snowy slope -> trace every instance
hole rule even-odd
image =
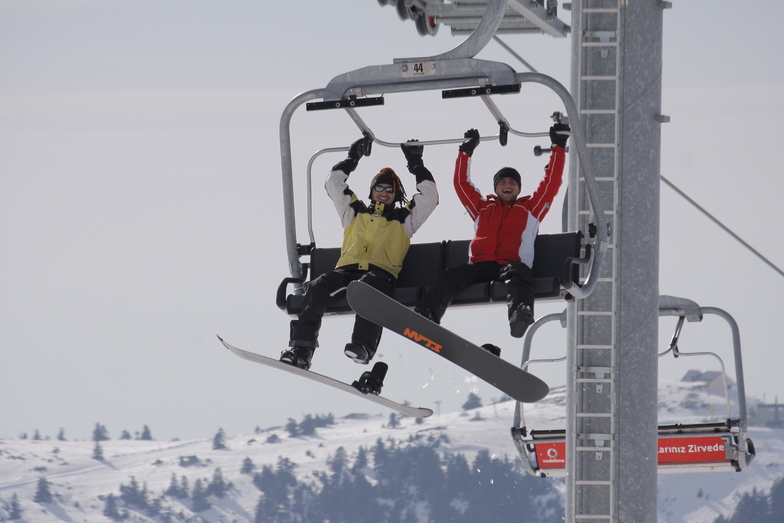
[[[102,514],[105,505],[98,496],[119,495],[119,484],[129,485],[132,476],[155,497],[168,488],[174,475],[187,477],[191,488],[198,479],[209,482],[218,467],[226,481],[232,481],[234,488],[225,498],[212,500],[213,508],[199,514],[207,521],[252,521],[260,494],[249,475],[239,473],[244,459],[251,458],[258,472],[264,464],[275,465],[281,455],[298,465],[294,472],[299,479],[307,478],[318,470],[327,470],[326,460],[342,446],[352,459],[360,445],[370,449],[379,438],[406,442],[410,437],[446,434],[449,441],[440,447],[443,452],[463,453],[470,464],[479,450],[486,448],[494,455],[519,459],[509,433],[515,403],[510,401],[465,412],[435,416],[418,425],[413,418],[402,418],[398,427],[390,428],[388,416],[353,416],[348,419],[336,419],[333,426],[318,429],[316,436],[291,438],[283,427],[265,429],[261,432],[226,436],[227,450],[213,450],[213,439],[165,442],[113,440],[102,442],[104,461],[92,459],[95,443],[91,441],[39,441],[15,439],[0,439],[0,516],[16,493],[23,510],[24,521],[29,523],[59,521],[108,521]],[[729,472],[661,474],[659,478],[659,520],[663,522],[710,522],[719,514],[730,512],[741,494],[754,488],[764,491],[784,473],[784,431],[756,428],[749,432],[757,448],[757,457],[748,469],[740,473]],[[663,383],[660,392],[660,423],[707,421],[713,415],[723,416],[722,398],[709,395],[683,383]],[[540,403],[526,406],[526,422],[531,429],[564,426],[563,389],[554,391]],[[55,503],[41,505],[32,501],[41,476],[46,477],[56,498]],[[181,503],[171,499],[174,510],[190,517],[190,500]],[[182,467],[180,457],[197,456],[200,465]],[[562,480],[541,479],[554,482],[561,488]]]

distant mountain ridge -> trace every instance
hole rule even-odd
[[[515,402],[508,401],[463,412],[444,414],[421,421],[403,417],[354,415],[340,419],[316,415],[288,425],[245,434],[184,441],[109,440],[100,442],[17,439],[0,439],[0,520],[8,520],[16,509],[26,523],[57,521],[191,521],[226,522],[281,521],[298,516],[300,521],[324,521],[317,518],[333,509],[345,521],[377,520],[366,511],[379,510],[388,521],[469,520],[473,511],[482,506],[484,521],[502,521],[505,514],[525,511],[530,521],[546,521],[562,515],[563,480],[529,477],[524,471],[509,433]],[[758,453],[750,468],[740,473],[696,473],[659,475],[659,521],[711,522],[722,515],[728,518],[745,492],[767,492],[784,473],[784,429],[753,428],[750,432]],[[723,401],[691,384],[670,381],[659,388],[660,423],[672,423],[723,416]],[[528,427],[545,428],[564,425],[564,390],[558,388],[540,403],[525,406]],[[43,480],[52,496],[52,502],[35,502]],[[484,502],[498,510],[498,515],[487,511]],[[96,459],[96,447],[100,448],[103,459]],[[351,507],[367,512],[351,513]]]

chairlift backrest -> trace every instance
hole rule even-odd
[[[412,308],[417,303],[426,286],[434,283],[442,269],[467,263],[470,240],[448,240],[440,242],[412,244],[403,263],[397,286],[393,291],[392,298]],[[563,287],[564,275],[574,282],[579,278],[576,262],[580,262],[582,232],[568,232],[555,234],[539,234],[535,246],[536,255],[533,271],[537,299],[560,299],[568,296]],[[325,273],[334,269],[340,254],[340,248],[313,248],[310,253],[310,261],[299,278],[284,278],[278,289],[277,300],[278,307],[295,317],[301,311],[303,295],[296,293],[286,295],[288,285],[310,281]],[[504,283],[497,282],[471,285],[455,298],[453,305],[474,305],[498,303],[506,303],[506,292]],[[345,299],[341,299],[326,310],[329,315],[353,313]]]

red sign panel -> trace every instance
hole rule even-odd
[[[699,437],[663,438],[658,439],[658,464],[676,464],[722,462],[727,461],[725,446],[725,440],[719,436]],[[553,443],[535,443],[535,450],[539,469],[561,469],[565,468],[566,449],[565,442],[555,442]]]
[[[702,437],[660,438],[658,444],[658,464],[665,464],[692,463],[722,462],[727,460],[725,448],[725,440],[719,436]]]
[[[565,468],[566,451],[565,442],[557,442],[553,443],[538,443],[535,445],[536,451],[537,462],[540,469],[561,469]]]

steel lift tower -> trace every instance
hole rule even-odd
[[[589,297],[571,302],[568,308],[567,487],[566,522],[610,521],[644,523],[657,521],[657,363],[659,298],[660,126],[667,118],[661,115],[662,43],[663,10],[670,4],[659,0],[579,0],[572,3],[572,54],[571,93],[576,100],[606,218],[598,227],[611,227],[611,241],[597,288]],[[573,157],[570,175],[569,224],[579,230],[588,230],[585,195]]]

